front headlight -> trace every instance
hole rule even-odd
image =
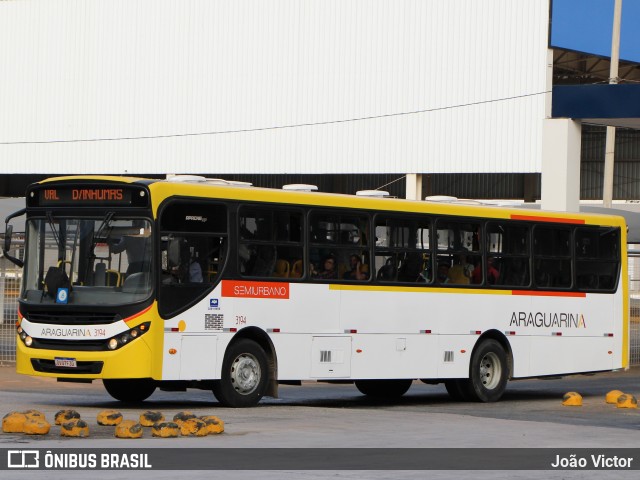
[[[144,334],[148,331],[150,326],[150,322],[145,322],[138,325],[123,333],[121,333],[111,338],[107,342],[107,348],[110,350],[116,350],[122,347],[132,341],[138,338]]]

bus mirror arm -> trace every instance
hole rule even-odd
[[[11,243],[13,230],[13,226],[8,223],[13,219],[20,216],[25,214],[26,209],[22,209],[17,211],[6,217],[5,222],[5,232],[4,243],[2,252],[4,257],[19,267],[22,268],[25,263],[21,260],[12,256],[9,253],[11,247]]]

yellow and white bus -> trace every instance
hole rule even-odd
[[[237,407],[255,406],[263,396],[277,396],[279,383],[295,384],[305,380],[353,382],[363,394],[380,397],[402,396],[416,379],[445,385],[452,398],[486,402],[499,400],[509,379],[608,371],[627,368],[629,357],[626,227],[622,217],[530,211],[519,209],[320,193],[297,188],[279,190],[193,176],[179,176],[164,180],[115,177],[61,177],[30,185],[26,195],[26,209],[7,218],[8,239],[12,217],[26,212],[26,242],[17,334],[17,372],[80,382],[102,379],[110,396],[123,401],[143,401],[158,388],[167,390],[210,389],[222,405]]]

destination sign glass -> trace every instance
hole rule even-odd
[[[90,205],[103,206],[142,206],[147,204],[147,196],[145,190],[138,188],[130,188],[123,186],[100,186],[99,185],[78,187],[72,186],[54,186],[48,187],[44,186],[36,192],[38,206],[62,206],[81,205],[86,206]]]

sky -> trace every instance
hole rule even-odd
[[[609,57],[611,52],[611,43],[613,19],[614,0],[552,0],[551,46],[569,49]],[[622,13],[620,55],[620,59],[640,62],[640,0],[622,0]]]

